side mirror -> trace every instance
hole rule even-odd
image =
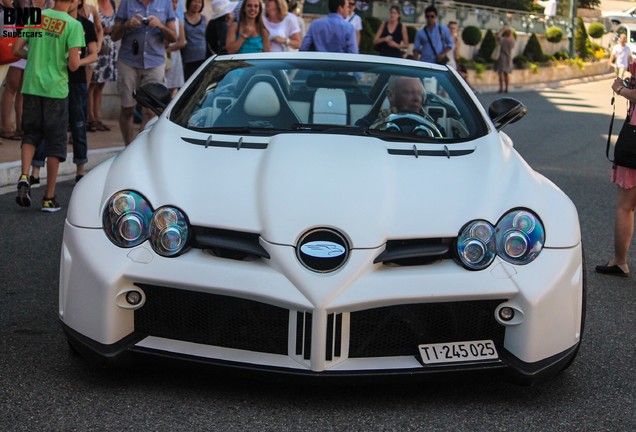
[[[517,121],[524,117],[528,110],[526,106],[518,100],[511,98],[501,98],[492,102],[488,110],[489,115],[495,126],[498,131],[507,125]]]
[[[160,115],[171,100],[170,92],[164,85],[157,83],[149,83],[136,88],[133,92],[133,98],[144,107],[148,108],[153,111],[156,115]]]

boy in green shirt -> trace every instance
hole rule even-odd
[[[66,160],[68,116],[68,70],[76,71],[80,63],[80,48],[85,45],[82,25],[67,13],[72,5],[76,5],[78,0],[56,0],[53,8],[42,11],[42,28],[25,30],[14,46],[13,51],[15,55],[28,60],[25,68],[23,89],[23,111],[22,126],[23,134],[21,152],[22,173],[18,182],[17,204],[23,207],[29,207],[31,203],[29,177],[29,171],[37,143],[46,137],[44,154],[47,158],[47,185],[41,210],[47,212],[55,212],[61,209],[55,198],[56,180],[60,162]],[[28,42],[28,51],[24,48]]]

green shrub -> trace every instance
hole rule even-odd
[[[526,69],[528,64],[529,64],[529,60],[527,56],[523,54],[521,54],[513,58],[513,64],[515,68],[522,69]]]
[[[531,62],[538,61],[542,61],[544,56],[541,46],[537,37],[535,33],[532,33],[523,52],[523,53]]]
[[[554,53],[554,58],[558,60],[564,60],[569,59],[569,53],[563,50]]]
[[[487,61],[492,62],[492,54],[497,44],[496,38],[491,30],[488,30],[485,34],[483,40],[477,53],[476,57],[487,60]]]
[[[462,32],[461,36],[462,40],[466,45],[471,46],[475,46],[480,43],[482,39],[482,35],[481,31],[478,27],[474,26],[467,26]]]
[[[574,45],[575,51],[581,59],[586,59],[591,56],[592,51],[591,47],[591,43],[588,37],[582,17],[577,17],[577,27],[575,35]]]
[[[588,29],[588,33],[592,38],[597,39],[602,37],[605,33],[605,27],[602,23],[598,22],[591,23]]]
[[[374,47],[373,41],[378,28],[381,23],[380,19],[373,17],[365,17],[362,22],[362,28],[360,40],[359,52],[365,54],[378,54]],[[377,24],[379,26],[374,29],[373,26]]]
[[[551,27],[546,30],[546,38],[548,42],[553,43],[560,43],[563,37],[563,30],[559,27],[553,26],[555,27]]]
[[[416,34],[418,30],[416,27],[412,26],[407,26],[407,34],[409,41],[409,43],[414,43],[416,35]]]
[[[382,23],[382,20],[376,17],[370,16],[364,18],[364,22],[365,21],[369,24],[370,28],[373,33],[373,37],[375,34],[380,27]]]

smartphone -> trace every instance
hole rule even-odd
[[[147,25],[148,25],[149,21],[148,17],[143,17],[141,18],[142,24]]]

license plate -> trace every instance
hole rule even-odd
[[[419,345],[419,348],[423,362],[426,364],[451,363],[499,359],[493,340],[482,340],[480,341],[453,342],[451,343],[425,344]]]

